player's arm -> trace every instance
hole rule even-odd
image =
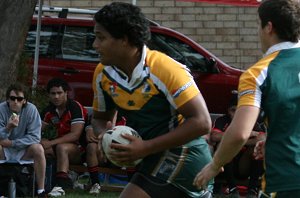
[[[211,129],[211,119],[204,100],[201,94],[199,94],[183,105],[178,109],[179,113],[183,115],[186,120],[174,130],[170,132],[156,138],[146,141],[146,145],[149,153],[150,154],[162,151],[167,149],[176,147],[184,144],[198,137],[209,133]]]
[[[146,140],[141,140],[137,138],[132,137],[129,135],[124,135],[128,139],[133,142],[129,145],[113,144],[113,148],[124,150],[124,152],[118,152],[116,155],[121,161],[126,162],[130,162],[148,155],[159,152],[185,144],[198,137],[209,133],[211,129],[211,119],[204,100],[200,93],[179,108],[178,111],[184,116],[185,120],[184,122],[172,131],[170,132],[152,139]]]
[[[258,107],[250,106],[240,106],[237,110],[233,119],[231,123],[225,132],[222,140],[215,154],[213,161],[216,167],[220,168],[224,165],[231,161],[234,156],[239,152],[242,147],[247,141],[251,134],[253,128],[258,116],[260,110]]]
[[[200,188],[206,188],[207,182],[217,175],[221,171],[223,166],[232,160],[233,157],[237,154],[248,139],[251,133],[258,116],[260,109],[254,106],[242,106],[237,109],[233,119],[231,123],[225,132],[217,150],[211,163],[205,166],[197,175],[194,180],[194,185]]]

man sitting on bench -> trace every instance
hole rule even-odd
[[[87,110],[78,102],[68,98],[68,94],[69,86],[65,80],[60,78],[52,78],[47,85],[47,91],[49,95],[50,103],[43,111],[41,115],[43,131],[51,132],[51,128],[55,132],[54,136],[50,138],[43,138],[41,142],[45,150],[46,156],[55,156],[57,161],[57,169],[55,181],[56,181],[56,185],[49,194],[53,196],[65,195],[64,190],[73,189],[73,184],[68,175],[69,168],[69,164],[81,164],[82,160],[81,154],[84,154],[84,149],[79,143],[79,139],[84,129],[84,126],[87,119]]]

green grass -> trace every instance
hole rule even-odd
[[[66,195],[61,197],[64,198],[94,198],[99,197],[104,198],[115,198],[119,197],[120,193],[121,192],[106,192],[102,191],[98,196],[93,195],[89,195],[88,192],[89,191],[79,190],[73,190],[69,192],[66,192]]]
[[[67,191],[65,196],[61,197],[64,198],[99,198],[118,198],[120,194],[120,192],[115,192],[101,191],[99,195],[98,196],[89,194],[87,188],[86,190],[80,189],[76,189],[72,190],[69,190]],[[89,185],[89,178],[82,178],[78,180],[80,184]],[[117,185],[119,184],[110,183],[110,185]]]

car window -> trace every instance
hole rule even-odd
[[[99,56],[96,52],[94,48],[93,49],[92,44],[95,38],[92,27],[85,27],[65,26],[64,32],[62,40],[61,52],[60,56],[64,59],[78,60],[85,61],[99,62]]]
[[[53,57],[55,53],[58,36],[58,32],[59,26],[52,25],[50,26],[41,26],[40,37],[39,57]],[[29,29],[24,48],[25,53],[33,57],[35,53],[36,35],[36,27],[37,26],[33,25]]]
[[[191,69],[205,73],[209,72],[210,70],[207,64],[207,59],[192,48],[192,47],[185,43],[173,37],[153,32],[152,31],[151,38],[151,39],[147,44],[150,49],[157,50],[162,52],[173,58],[179,62],[185,65]]]

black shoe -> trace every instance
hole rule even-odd
[[[48,198],[48,197],[45,191],[44,191],[36,196],[38,196],[38,198]]]

